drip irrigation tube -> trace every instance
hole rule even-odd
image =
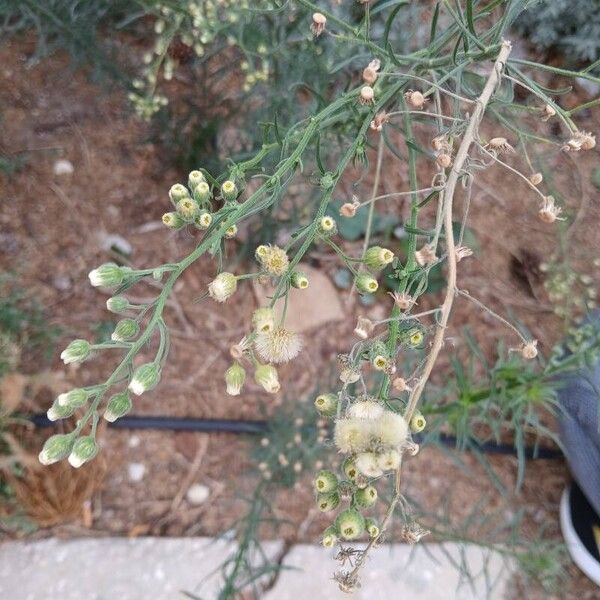
[[[250,420],[209,419],[200,418],[157,416],[126,415],[116,421],[108,424],[110,428],[119,429],[142,429],[201,432],[245,434],[264,434],[268,432],[268,421]],[[517,455],[516,449],[511,444],[496,444],[489,441],[475,445],[474,449],[486,454]],[[563,455],[559,449],[538,447],[540,448],[525,447],[524,456],[529,459],[561,459]],[[35,426],[45,428],[55,424],[44,414],[33,415],[30,419]],[[437,439],[447,447],[457,448],[457,437],[441,433]],[[424,435],[415,435],[415,442],[422,443]],[[465,450],[469,450],[468,446]]]

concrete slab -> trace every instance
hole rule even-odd
[[[234,551],[235,543],[207,538],[104,538],[61,541],[52,539],[30,542],[7,542],[0,546],[0,598],[14,600],[181,600],[183,590],[195,593],[204,600],[215,600],[219,589],[220,573],[212,573]],[[501,573],[502,561],[498,555],[491,554],[486,558],[478,548],[466,547],[464,557],[474,573],[481,571],[484,562],[496,584],[491,594],[486,597],[483,581],[476,582],[473,588],[467,585],[459,587],[459,574],[451,562],[459,559],[460,551],[456,545],[418,547],[391,545],[380,548],[364,570],[363,587],[354,594],[353,599],[386,600],[399,597],[405,600],[498,600],[502,599],[507,573]],[[331,578],[337,564],[322,547],[307,545],[295,546],[286,558],[285,565],[299,568],[283,570],[275,588],[265,596],[265,600],[332,600],[349,597],[339,591]],[[275,554],[280,545],[277,541],[266,546],[269,554]]]

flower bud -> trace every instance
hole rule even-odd
[[[375,94],[373,89],[370,85],[366,85],[361,88],[359,98],[359,102],[364,105],[369,104],[373,104],[374,102]]]
[[[88,341],[81,339],[76,339],[69,344],[65,350],[63,350],[60,357],[66,365],[67,364],[84,361],[90,355],[92,347]]]
[[[383,371],[388,367],[389,363],[389,358],[387,349],[384,343],[380,341],[376,341],[371,347],[369,351],[369,358],[371,363],[376,370]]]
[[[186,222],[190,222],[194,220],[198,214],[199,210],[198,204],[192,199],[187,197],[178,201],[176,206],[177,212]]]
[[[338,540],[336,527],[330,526],[323,532],[322,541],[322,545],[326,548],[330,548],[336,545]]]
[[[205,176],[200,170],[194,170],[189,173],[188,180],[188,188],[191,190],[195,190],[197,186],[201,183],[205,183]]]
[[[238,189],[234,182],[230,180],[226,180],[221,187],[221,192],[223,199],[227,202],[234,202],[237,198],[238,193]]]
[[[70,453],[73,446],[73,436],[70,434],[58,434],[50,437],[45,443],[38,457],[41,464],[46,465],[52,464],[66,458]]]
[[[358,471],[363,475],[371,478],[380,477],[383,473],[383,472],[378,463],[378,456],[373,452],[368,451],[359,453],[356,457],[356,466]]]
[[[173,203],[176,204],[181,200],[189,197],[189,192],[186,187],[180,184],[174,184],[170,189],[169,196]]]
[[[172,229],[178,229],[182,227],[185,223],[184,219],[176,212],[167,212],[162,215],[162,221],[164,225]]]
[[[203,181],[191,189],[193,189],[193,196],[196,201],[201,205],[205,204],[210,200],[211,194],[210,187],[206,181]]]
[[[72,416],[75,410],[75,407],[67,405],[60,405],[58,397],[47,411],[47,418],[52,422]]]
[[[269,393],[277,393],[280,389],[280,384],[278,378],[277,370],[272,365],[264,364],[258,364],[254,375],[256,383],[260,385]]]
[[[338,485],[337,476],[333,472],[326,470],[321,470],[317,475],[314,481],[314,485],[315,489],[318,493],[325,494],[330,493],[336,490]]]
[[[125,273],[123,269],[114,263],[106,263],[91,271],[88,275],[91,285],[95,287],[115,287],[120,285],[123,281]]]
[[[354,481],[358,477],[359,473],[356,464],[355,460],[352,458],[348,458],[343,462],[342,469],[345,475],[350,481]]]
[[[352,508],[350,508],[341,512],[336,519],[336,527],[342,537],[346,540],[352,540],[356,539],[362,535],[365,529],[365,519],[358,511]]]
[[[199,215],[197,216],[196,220],[196,224],[202,229],[208,229],[212,223],[213,219],[212,215],[206,211],[201,211]]]
[[[318,227],[319,232],[323,235],[334,235],[337,231],[337,225],[335,221],[332,217],[328,216],[323,216],[319,222]]]
[[[314,404],[316,408],[320,415],[329,417],[337,415],[338,403],[338,399],[337,395],[332,393],[327,394],[322,394],[316,397]]]
[[[321,512],[328,512],[335,509],[339,505],[340,501],[340,496],[338,492],[334,492],[329,494],[319,494],[317,500],[317,506]]]
[[[422,432],[426,425],[426,420],[422,414],[417,410],[410,420],[410,428],[413,433],[417,433]]]
[[[77,439],[74,444],[68,459],[68,461],[73,467],[78,468],[95,457],[98,451],[98,447],[93,436],[89,435],[90,436],[83,436]]]
[[[232,273],[226,272],[221,272],[208,286],[209,295],[218,302],[225,302],[228,298],[234,294],[237,288],[237,279]]]
[[[127,414],[132,408],[132,402],[127,392],[121,392],[112,396],[109,400],[103,416],[104,419],[109,422],[113,422]]]
[[[252,318],[252,322],[254,329],[257,333],[267,333],[272,332],[275,328],[275,318],[273,309],[265,306],[254,311]]]
[[[109,298],[106,303],[106,306],[109,311],[116,314],[121,314],[130,308],[130,304],[125,296],[119,296],[121,295]]]
[[[265,245],[260,245],[256,248],[255,253],[255,257],[258,262],[262,264],[269,254],[270,250],[269,246]]]
[[[364,261],[367,266],[375,270],[380,270],[384,268],[394,260],[394,255],[391,250],[378,246],[374,246],[367,249],[364,257]]]
[[[225,374],[226,390],[227,394],[234,396],[239,395],[242,387],[245,381],[246,373],[243,367],[236,361],[226,370]]]
[[[153,362],[141,365],[135,370],[128,387],[134,394],[139,395],[143,394],[146,391],[151,390],[158,385],[160,378],[160,370],[157,364]]]
[[[378,282],[370,275],[366,273],[361,273],[356,277],[355,284],[357,289],[362,293],[372,293],[376,292],[379,286]]]
[[[309,285],[309,281],[306,275],[302,272],[298,271],[294,271],[291,276],[290,281],[292,287],[299,289],[306,289]]]
[[[364,488],[357,490],[354,495],[354,499],[355,505],[364,508],[368,508],[375,504],[377,500],[378,494],[376,488],[373,486],[369,485]]]
[[[234,238],[236,235],[238,230],[237,226],[234,224],[229,227],[226,230],[224,234],[225,238],[230,239]]]
[[[89,393],[84,389],[77,388],[65,393],[59,395],[56,401],[59,406],[63,407],[67,407],[78,408],[84,405],[89,397]]]
[[[380,529],[377,523],[374,519],[370,518],[365,518],[365,528],[368,534],[371,539],[377,538],[380,534]]]
[[[137,336],[140,330],[138,322],[133,319],[126,318],[119,321],[116,326],[114,331],[111,336],[112,340],[117,342],[131,339]]]
[[[537,173],[532,174],[529,178],[530,183],[535,186],[537,186],[543,181],[543,177],[542,173],[537,172]]]
[[[415,327],[408,330],[405,335],[407,341],[410,346],[415,348],[421,346],[423,342],[424,336],[423,332],[419,328]]]

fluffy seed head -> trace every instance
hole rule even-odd
[[[404,418],[400,415],[391,411],[387,410],[380,417],[373,422],[373,437],[385,447],[394,448],[398,448],[406,441],[408,434],[408,426]]]
[[[370,400],[365,400],[352,403],[348,411],[348,416],[352,418],[367,419],[375,419],[381,416],[384,410],[382,405],[378,402]]]
[[[401,457],[400,459],[400,454],[396,449],[392,449],[384,452],[378,455],[377,459],[378,467],[384,471],[396,470],[400,465]]]
[[[404,95],[406,102],[413,108],[418,110],[422,109],[426,101],[426,99],[421,92],[412,90],[408,90]]]
[[[237,279],[232,273],[226,272],[222,272],[208,285],[209,296],[218,302],[224,302],[235,293],[237,286]]]
[[[368,451],[359,453],[356,457],[356,466],[359,472],[365,476],[371,478],[380,477],[383,473],[383,472],[378,463],[378,454]]]
[[[334,432],[334,441],[339,450],[344,453],[351,453],[360,452],[366,450],[370,442],[372,428],[371,425],[372,421],[367,419],[353,418],[345,418],[336,420]]]
[[[354,332],[357,336],[363,339],[367,339],[373,331],[375,326],[370,320],[364,317],[359,316]]]
[[[561,220],[560,215],[562,212],[562,208],[555,205],[555,201],[553,196],[546,196],[538,213],[540,219],[544,222],[549,224],[553,223],[557,220]]]
[[[421,266],[429,265],[434,263],[437,261],[437,257],[433,248],[429,245],[425,245],[419,250],[415,252],[415,258],[418,265]]]
[[[359,98],[359,102],[364,105],[366,104],[370,104],[374,103],[375,94],[373,89],[370,85],[366,85],[361,88]]]
[[[231,239],[235,237],[237,233],[238,229],[236,225],[234,224],[227,228],[224,235],[226,239]]]
[[[301,336],[282,327],[278,327],[270,331],[258,334],[255,341],[255,348],[258,354],[263,360],[273,363],[283,363],[288,362],[297,356],[302,348],[303,342]]]

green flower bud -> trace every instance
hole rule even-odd
[[[338,481],[336,476],[333,472],[326,470],[321,470],[317,475],[314,481],[314,486],[316,491],[322,494],[330,493],[336,490],[338,485]]]
[[[128,387],[135,395],[140,395],[146,391],[153,389],[160,382],[160,369],[156,363],[147,363],[138,367],[135,371]]]
[[[200,183],[205,182],[205,176],[200,170],[194,170],[189,173],[188,180],[188,185],[189,189],[194,190]]]
[[[109,311],[116,314],[121,314],[130,308],[130,304],[126,297],[120,295],[118,296],[114,296],[108,299],[106,303],[106,306]]]
[[[315,400],[314,404],[316,408],[320,415],[329,417],[337,415],[338,402],[338,398],[336,394],[330,393],[328,394],[322,394],[318,396]]]
[[[223,198],[226,202],[233,202],[236,200],[238,193],[238,189],[234,182],[230,180],[226,180],[221,187],[221,191]]]
[[[98,447],[93,436],[83,436],[77,439],[74,444],[68,459],[68,461],[73,467],[78,468],[95,457],[98,451]]]
[[[208,212],[204,210],[205,211],[201,211],[196,220],[197,225],[202,229],[208,229],[212,223],[213,219],[212,215]]]
[[[123,282],[125,275],[125,271],[126,270],[114,263],[106,263],[89,272],[88,276],[92,286],[97,287],[117,287]]]
[[[42,450],[39,455],[39,460],[41,464],[48,465],[59,461],[67,457],[70,453],[74,442],[72,434],[58,434],[50,437],[45,443]]]
[[[260,245],[256,248],[255,253],[255,257],[259,263],[260,261],[261,265],[262,263],[267,257],[268,256],[270,251],[269,246],[265,245]]]
[[[254,311],[252,318],[252,323],[256,333],[268,333],[273,331],[275,327],[275,320],[274,311],[268,307],[262,307]]]
[[[343,462],[342,469],[345,475],[350,481],[354,481],[358,477],[359,473],[354,459],[349,457]]]
[[[404,337],[407,341],[410,346],[414,347],[418,347],[422,345],[424,338],[423,331],[419,328],[415,327],[408,330],[404,335]]]
[[[416,411],[412,417],[410,421],[410,428],[413,433],[418,433],[422,431],[426,426],[426,420],[420,411]]]
[[[394,260],[394,255],[391,250],[378,246],[373,246],[368,249],[365,254],[364,261],[367,266],[375,270],[380,270],[389,264]]]
[[[195,200],[201,205],[208,203],[210,201],[211,195],[210,186],[204,181],[203,181],[193,188],[193,195]]]
[[[198,205],[195,200],[189,198],[184,198],[178,201],[176,206],[177,212],[186,222],[190,222],[194,220],[199,213],[199,209]]]
[[[236,225],[234,224],[227,228],[224,235],[226,239],[231,239],[235,237],[237,233],[238,229]]]
[[[318,231],[323,235],[329,236],[334,235],[337,231],[337,225],[335,221],[331,216],[325,216],[320,219],[318,226]]]
[[[358,511],[352,508],[350,508],[341,512],[336,519],[336,527],[342,537],[346,540],[352,540],[356,539],[362,535],[365,529],[365,519]]]
[[[226,390],[227,394],[234,396],[239,395],[246,378],[246,373],[243,367],[236,361],[226,370],[225,374]]]
[[[370,507],[376,503],[378,495],[376,488],[368,484],[365,488],[357,490],[354,496],[354,501],[357,506],[364,508]]]
[[[116,326],[114,331],[111,336],[112,340],[117,342],[131,339],[137,336],[140,330],[139,324],[133,319],[126,318],[119,321]]]
[[[309,281],[305,274],[299,271],[294,271],[291,276],[290,282],[293,287],[299,289],[306,289],[309,285]]]
[[[221,272],[208,286],[209,296],[218,302],[225,302],[230,296],[234,294],[237,288],[237,278],[232,273],[226,272]]]
[[[66,365],[67,364],[84,361],[90,355],[92,347],[88,341],[81,339],[76,339],[69,344],[65,350],[63,350],[60,357]]]
[[[176,212],[168,212],[163,214],[162,219],[163,224],[172,229],[178,229],[184,226],[185,222],[183,218]]]
[[[268,393],[277,393],[280,388],[277,371],[272,365],[268,365],[258,364],[255,371],[255,381],[265,389]]]
[[[375,538],[379,536],[380,530],[379,526],[375,520],[371,518],[366,518],[365,523],[365,527],[368,534],[371,539]]]
[[[369,358],[371,363],[376,370],[383,371],[388,367],[390,361],[389,360],[388,352],[385,344],[381,341],[377,341],[370,347],[369,352]]]
[[[317,500],[317,506],[321,512],[328,512],[334,510],[339,505],[340,501],[340,495],[336,492],[328,494],[319,494]]]
[[[185,198],[189,197],[189,192],[186,187],[181,184],[174,184],[170,189],[169,196],[173,203],[176,204],[181,200]]]
[[[65,393],[59,395],[57,399],[57,405],[64,407],[68,407],[79,408],[85,404],[89,396],[89,394],[86,390],[78,388]]]
[[[60,405],[58,397],[47,412],[47,418],[51,421],[55,421],[66,418],[71,417],[75,410],[75,407],[67,405]]]
[[[337,532],[336,527],[330,526],[323,532],[322,541],[322,545],[327,548],[333,547],[337,544],[338,540]]]
[[[355,284],[360,293],[372,293],[376,292],[379,286],[378,282],[370,275],[366,273],[361,273],[356,277]]]
[[[122,392],[114,395],[108,401],[106,409],[103,415],[104,419],[109,422],[113,422],[127,414],[132,409],[132,403],[128,393],[126,392]]]

